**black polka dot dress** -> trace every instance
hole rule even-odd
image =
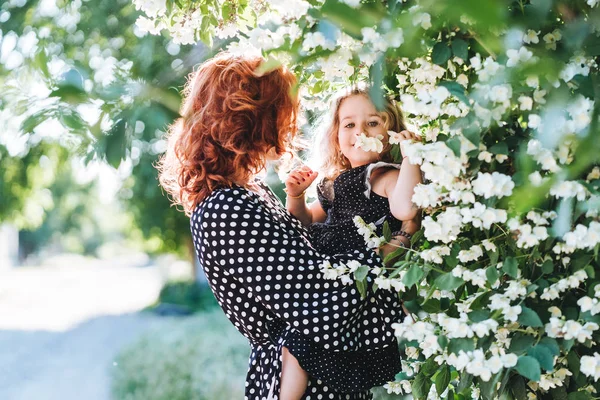
[[[317,187],[318,199],[327,216],[324,223],[312,223],[308,229],[314,248],[322,253],[331,254],[345,253],[354,249],[364,248],[366,244],[364,238],[359,232],[353,221],[354,216],[360,216],[367,224],[374,223],[377,228],[375,232],[379,236],[383,236],[383,225],[386,220],[392,232],[401,229],[402,222],[393,217],[390,211],[388,198],[379,195],[371,190],[370,178],[373,171],[379,168],[399,168],[399,164],[394,164],[383,162],[377,162],[344,171],[332,181],[328,180],[321,181]]]
[[[282,354],[284,345],[309,374],[309,383],[302,400],[331,399],[371,399],[370,388],[392,380],[401,367],[398,346],[390,325],[400,318],[401,309],[397,296],[390,291],[379,290],[362,299],[354,285],[345,285],[339,280],[325,280],[319,269],[321,263],[328,259],[332,264],[354,260],[373,267],[381,262],[373,251],[363,250],[332,256],[323,256],[311,246],[307,232],[296,218],[292,217],[269,188],[260,181],[260,194],[237,186],[215,190],[195,209],[191,218],[191,229],[196,250],[216,299],[232,323],[250,341],[251,351],[245,391],[245,400],[279,400]],[[369,277],[369,288],[373,280]]]

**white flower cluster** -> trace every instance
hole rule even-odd
[[[551,150],[544,148],[539,140],[533,139],[528,142],[527,150],[527,154],[531,155],[538,164],[540,164],[542,169],[552,172],[558,172],[560,169],[551,151]]]
[[[565,243],[557,243],[552,250],[557,254],[564,253],[573,253],[576,249],[590,250],[596,247],[597,244],[600,243],[600,223],[592,220],[587,228],[584,224],[578,224],[573,231],[568,232],[562,236]]]
[[[477,245],[473,245],[467,250],[460,250],[459,255],[458,253],[458,258],[461,262],[465,263],[476,260],[482,257],[483,255],[483,251],[481,246]]]
[[[415,340],[419,342],[419,346],[427,358],[442,351],[438,343],[437,337],[435,334],[435,327],[432,323],[421,321],[414,321],[409,315],[400,323],[396,323],[392,324],[392,327],[395,331],[396,338],[410,341]]]
[[[309,52],[319,47],[325,50],[335,50],[337,46],[335,42],[327,39],[321,32],[310,32],[305,34],[302,46],[303,51]]]
[[[499,198],[507,196],[510,196],[515,185],[510,176],[495,172],[491,173],[483,173],[479,172],[476,179],[472,180],[473,192],[476,194],[482,196],[487,199],[494,196]]]
[[[436,242],[440,241],[444,243],[449,243],[454,241],[457,239],[463,225],[463,219],[461,215],[461,211],[459,207],[448,207],[445,211],[437,215],[436,221],[431,216],[427,216],[423,219],[422,224],[424,231],[424,236],[429,240]]]
[[[443,260],[442,256],[450,255],[450,248],[447,246],[437,246],[430,249],[422,250],[419,255],[424,261],[428,262],[432,262],[438,264],[442,264]]]
[[[539,244],[542,241],[549,237],[548,230],[546,226],[539,225],[533,226],[527,223],[520,224],[517,218],[512,218],[507,223],[509,229],[518,234],[517,242],[517,246],[521,248],[529,248]]]
[[[543,300],[554,300],[560,297],[560,294],[570,288],[575,288],[579,287],[582,282],[588,278],[588,276],[585,270],[579,270],[572,275],[562,279],[548,287],[544,289],[542,295],[539,297]]]
[[[471,224],[473,227],[481,229],[490,229],[493,223],[503,223],[507,221],[507,212],[503,209],[499,209],[489,208],[476,201],[472,208],[462,208],[460,212],[462,216],[462,220],[463,224]]]
[[[354,147],[359,148],[367,152],[372,152],[381,153],[383,150],[383,144],[382,140],[384,139],[384,135],[378,135],[375,137],[371,137],[367,136],[363,131],[357,138],[355,144],[354,142]]]
[[[386,383],[383,388],[387,390],[388,394],[395,394],[399,395],[412,393],[412,388],[409,380],[402,380],[400,381],[395,381]]]
[[[458,264],[452,271],[453,276],[460,278],[467,282],[471,282],[472,284],[481,288],[485,288],[487,280],[486,275],[486,269],[477,269],[472,271],[464,268]]]
[[[453,318],[441,313],[437,315],[437,322],[443,329],[445,335],[449,338],[471,338],[475,336],[481,338],[489,335],[493,331],[497,329],[499,324],[493,319],[489,319],[475,323],[469,323],[468,317],[466,313],[461,313],[459,318]]]
[[[485,382],[489,381],[492,375],[497,373],[503,368],[511,368],[516,365],[518,358],[515,354],[511,353],[506,354],[494,355],[486,359],[484,352],[480,349],[466,352],[462,350],[457,354],[450,354],[444,359],[448,364],[454,367],[460,372],[465,371],[470,374],[480,377]]]
[[[496,293],[491,296],[489,301],[488,308],[491,310],[500,310],[505,320],[512,322],[516,322],[522,311],[522,307],[519,305],[511,306],[511,302],[520,298],[524,298],[527,294],[527,287],[532,283],[528,280],[524,279],[514,280],[509,281],[508,286],[503,293]]]
[[[358,233],[363,236],[367,247],[375,249],[381,246],[385,242],[385,238],[379,237],[375,234],[376,227],[374,223],[366,224],[364,220],[359,216],[354,216],[353,221],[358,230]]]
[[[550,194],[558,198],[569,198],[576,197],[578,201],[584,201],[588,195],[588,191],[585,186],[578,182],[574,181],[564,181],[556,184],[552,186],[550,190]]]
[[[588,296],[581,297],[578,301],[577,304],[580,306],[581,312],[585,312],[589,311],[592,316],[600,313],[600,284],[597,284],[594,288],[595,293],[593,298]]]
[[[583,374],[594,378],[594,381],[598,381],[600,378],[600,353],[595,352],[593,356],[582,356],[580,362],[580,372]]]
[[[352,284],[355,280],[349,275],[355,272],[361,265],[358,261],[354,260],[349,261],[345,264],[340,262],[333,265],[327,260],[320,264],[319,268],[325,279],[335,280],[340,279],[344,285],[348,285]]]
[[[546,374],[542,374],[539,382],[537,382],[537,386],[543,390],[547,391],[553,388],[563,386],[565,380],[567,376],[572,376],[572,372],[565,368],[560,368],[551,373]]]
[[[591,322],[587,322],[583,325],[577,321],[573,320],[567,320],[557,317],[551,317],[550,322],[545,325],[545,331],[548,336],[552,338],[564,338],[565,340],[576,339],[578,342],[583,343],[587,340],[592,340],[592,333],[600,328],[598,324]]]

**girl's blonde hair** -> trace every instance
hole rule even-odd
[[[364,96],[370,99],[368,89],[358,88],[354,87],[339,93],[333,98],[325,127],[320,132],[317,137],[318,169],[324,179],[334,179],[342,172],[351,168],[350,162],[342,153],[339,145],[338,134],[340,122],[339,117],[339,110],[344,100],[350,97],[359,95]],[[381,113],[387,131],[388,130],[399,132],[406,129],[403,113],[400,108],[394,100],[386,97],[384,109]],[[380,161],[392,162],[391,145],[386,143],[380,157]]]

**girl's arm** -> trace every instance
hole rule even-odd
[[[325,220],[326,215],[319,201],[318,200],[307,206],[304,194],[306,190],[313,182],[319,174],[305,165],[295,169],[290,173],[285,182],[287,195],[286,200],[286,207],[289,212],[301,221],[304,226],[307,226],[314,222],[321,222]]]
[[[326,218],[326,214],[321,206],[320,202],[317,200],[307,206],[304,196],[296,197],[292,197],[288,194],[286,201],[286,207],[289,212],[301,221],[301,222],[305,227],[315,222],[323,222]]]
[[[419,166],[410,164],[405,158],[402,164],[396,181],[389,181],[390,185],[386,185],[386,193],[389,200],[391,213],[397,219],[403,221],[412,220],[417,214],[419,209],[412,203],[412,197],[414,193],[414,189],[416,185],[422,182],[421,171]],[[407,131],[399,132],[406,140],[415,139],[419,139],[414,133]],[[401,143],[402,154],[404,154],[404,150]]]

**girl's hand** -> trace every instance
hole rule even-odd
[[[291,197],[297,197],[304,193],[304,192],[314,181],[318,174],[316,171],[314,171],[307,166],[304,165],[294,169],[288,176],[285,182],[286,189],[286,193]]]
[[[404,145],[404,140],[419,141],[421,141],[421,137],[414,133],[407,130],[404,130],[398,133],[398,134],[400,141],[400,145],[402,156],[405,156]]]

